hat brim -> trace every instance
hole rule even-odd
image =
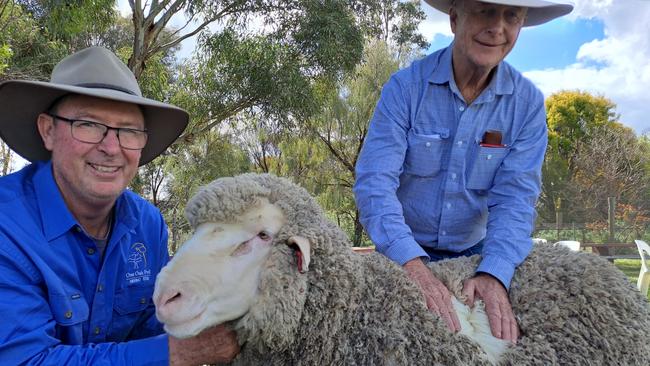
[[[524,7],[528,8],[527,16],[523,26],[525,27],[539,25],[554,19],[565,15],[569,13],[573,10],[573,5],[542,0],[479,0],[482,2],[513,6]],[[424,0],[431,6],[440,11],[448,14],[452,0]]]
[[[13,80],[0,83],[0,138],[13,150],[28,161],[49,160],[51,154],[44,146],[37,128],[37,118],[39,114],[46,111],[56,99],[68,94],[77,94],[139,105],[142,109],[149,134],[146,146],[142,149],[139,165],[141,166],[149,162],[162,153],[183,132],[189,121],[189,115],[183,110],[171,105],[115,90],[100,88],[91,88],[44,82],[34,81]]]

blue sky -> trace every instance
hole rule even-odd
[[[524,28],[513,50],[506,60],[534,82],[547,96],[560,90],[582,90],[611,99],[617,106],[616,112],[620,114],[620,122],[634,129],[638,134],[650,132],[650,0],[574,0],[575,10],[569,15],[539,26]],[[421,32],[431,40],[431,51],[448,45],[452,39],[447,15],[437,11],[422,2],[427,18],[420,28]]]

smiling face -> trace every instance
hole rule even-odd
[[[183,338],[194,336],[207,327],[235,319],[245,314],[251,306],[256,296],[262,265],[269,256],[273,239],[284,224],[285,218],[281,210],[266,199],[261,199],[257,204],[242,215],[234,222],[207,222],[199,225],[192,236],[181,248],[170,263],[161,271],[157,278],[153,297],[156,308],[156,317],[165,324],[165,330],[174,337]]]
[[[455,35],[453,53],[454,65],[460,64],[464,68],[490,71],[504,59],[514,46],[526,16],[526,8],[493,4],[470,0],[458,0],[450,11],[450,19],[452,31]]]
[[[38,128],[47,150],[51,151],[51,156],[54,178],[66,202],[74,212],[76,206],[94,207],[102,205],[112,205],[136,174],[140,158],[141,150],[129,150],[121,148],[115,130],[109,131],[102,141],[95,144],[78,141],[72,136],[70,123],[55,119],[46,114],[41,114],[38,119]],[[64,99],[57,107],[55,113],[62,117],[70,119],[81,119],[105,124],[112,127],[125,127],[137,129],[145,129],[144,116],[137,105],[84,96],[71,96]]]

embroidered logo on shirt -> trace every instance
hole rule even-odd
[[[132,284],[145,281],[149,281],[151,277],[151,271],[148,267],[146,252],[147,252],[147,248],[145,244],[139,242],[133,244],[130,248],[129,255],[127,259],[130,271],[126,271],[126,280]]]

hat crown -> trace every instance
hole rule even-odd
[[[64,58],[56,65],[52,72],[50,81],[54,83],[81,87],[92,88],[112,89],[140,97],[142,94],[136,79],[130,69],[118,58],[110,51],[102,47],[90,47]]]

